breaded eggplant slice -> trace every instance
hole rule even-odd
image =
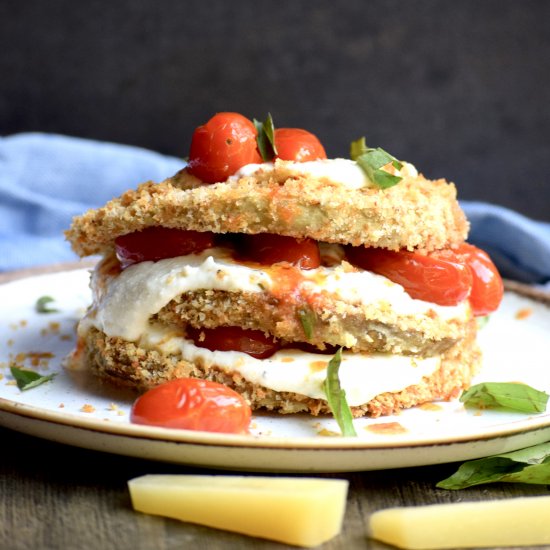
[[[182,294],[162,309],[153,320],[180,328],[188,323],[197,328],[212,328],[220,326],[238,326],[242,328],[260,330],[286,342],[306,342],[324,350],[325,345],[342,346],[356,351],[373,352],[386,352],[427,356],[440,354],[466,335],[467,318],[448,321],[434,315],[399,315],[389,307],[384,308],[373,304],[349,304],[330,295],[319,295],[316,302],[305,305],[285,297],[278,298],[268,293],[230,292],[215,290],[204,290]]]
[[[236,372],[226,372],[221,368],[214,366],[207,368],[203,365],[191,363],[176,355],[167,355],[155,350],[143,349],[130,342],[117,338],[111,338],[93,328],[86,333],[81,344],[85,362],[101,379],[120,386],[146,390],[164,382],[177,378],[191,377],[211,380],[225,384],[240,393],[255,410],[276,411],[283,414],[305,412],[313,415],[328,414],[330,410],[326,401],[291,392],[280,392],[258,385],[252,384]],[[469,386],[472,376],[478,371],[481,355],[475,340],[475,328],[472,321],[469,335],[443,354],[439,369],[429,376],[425,376],[417,383],[399,391],[382,393],[362,405],[351,407],[354,417],[389,415],[413,406],[438,400],[449,400],[458,396],[462,390]]]
[[[456,246],[465,240],[469,225],[457,201],[455,185],[444,180],[427,180],[422,175],[405,177],[396,185],[387,189],[368,187],[353,189],[326,179],[293,173],[287,169],[284,161],[277,161],[274,170],[210,185],[203,185],[184,170],[160,183],[147,182],[111,201],[103,207],[76,217],[66,235],[76,253],[82,256],[102,253],[109,250],[117,237],[152,226],[158,226],[219,233],[271,233],[299,238],[311,238],[323,242],[370,246],[391,249],[420,249],[428,251]]]

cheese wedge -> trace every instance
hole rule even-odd
[[[392,508],[375,512],[370,519],[370,536],[375,539],[405,549],[434,549],[500,547],[539,545],[550,545],[550,496],[507,499],[495,501],[467,502],[412,507]]]
[[[163,516],[299,546],[312,547],[329,540],[340,532],[344,516],[348,486],[348,481],[338,479],[238,476],[158,475],[146,475],[129,481],[128,485],[134,509],[141,512]]]

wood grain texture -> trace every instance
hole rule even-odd
[[[275,549],[288,547],[278,543],[256,539],[163,518],[136,513],[132,510],[126,483],[131,478],[150,473],[217,473],[201,470],[84,450],[34,438],[5,429],[0,429],[2,448],[0,464],[0,547],[4,550],[44,550],[71,549],[133,550],[198,548],[232,550]],[[454,472],[455,464],[428,467],[320,476],[346,478],[351,483],[344,526],[341,535],[322,546],[327,550],[358,548],[382,550],[390,547],[368,539],[367,524],[369,515],[374,511],[391,506],[439,503],[548,494],[548,487],[517,484],[494,484],[457,491],[447,491],[435,488],[435,483]]]
[[[59,444],[0,428],[0,550],[80,550],[84,549],[119,550],[173,550],[187,548],[199,548],[209,550],[242,550],[291,548],[285,545],[163,518],[136,513],[132,509],[126,483],[129,479],[146,474],[221,473],[91,451]],[[371,550],[388,550],[389,546],[368,539],[368,518],[374,511],[393,506],[410,506],[423,504],[506,498],[548,494],[549,486],[498,483],[456,491],[437,489],[434,484],[456,471],[456,463],[418,468],[342,474],[325,474],[318,477],[336,477],[349,479],[350,488],[344,526],[341,535],[322,546],[324,550],[364,549]],[[43,267],[21,272],[0,275],[0,283],[31,275],[91,266],[80,263]],[[532,296],[532,289],[512,284],[514,291],[526,292]],[[548,296],[543,293],[538,296],[548,301]]]

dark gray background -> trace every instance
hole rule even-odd
[[[53,132],[138,145],[178,156],[186,156],[192,130],[218,110],[234,110],[261,119],[270,110],[278,126],[302,126],[318,134],[330,156],[347,156],[349,141],[366,134],[368,144],[385,148],[399,158],[411,161],[429,177],[446,177],[457,184],[461,198],[484,200],[504,205],[536,218],[550,220],[550,112],[548,108],[550,76],[550,2],[542,0],[391,0],[359,1],[292,0],[288,2],[200,0],[132,1],[0,0],[0,135],[32,130]]]

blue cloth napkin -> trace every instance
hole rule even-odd
[[[26,133],[0,138],[0,271],[13,270],[33,266],[77,259],[61,233],[70,225],[72,217],[94,207],[102,206],[106,201],[146,180],[160,181],[180,170],[185,162],[181,159],[165,156],[140,148],[50,134]],[[462,201],[462,205],[471,223],[470,241],[486,250],[491,256],[504,276],[524,282],[543,284],[550,281],[550,223],[534,221],[506,208],[484,203]]]

